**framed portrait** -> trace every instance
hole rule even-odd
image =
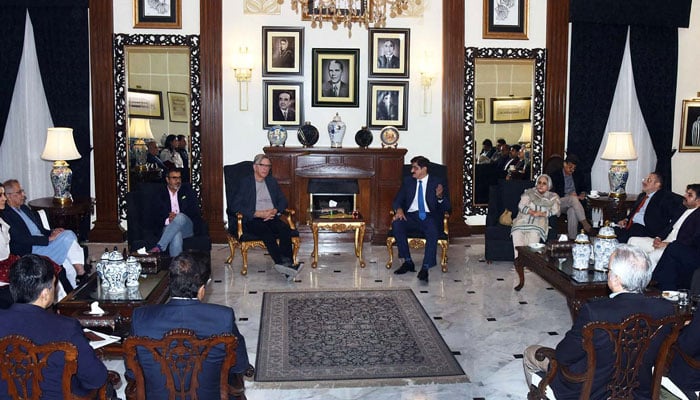
[[[135,89],[129,89],[127,93],[127,108],[129,117],[134,117],[156,119],[164,119],[163,113],[162,96],[162,92],[158,91]]]
[[[359,49],[347,49],[313,48],[312,53],[312,107],[359,107]]]
[[[478,123],[484,123],[486,120],[485,98],[476,98],[475,101],[475,107],[474,112],[475,122]]]
[[[680,139],[679,152],[700,152],[700,99],[694,99],[692,100],[683,100],[682,107],[682,113],[680,133]]]
[[[408,82],[380,81],[370,81],[368,84],[368,114],[367,118],[368,122],[367,126],[371,128],[382,128],[386,126],[392,126],[403,130],[407,129],[408,101]]]
[[[368,47],[370,53],[369,60],[369,71],[368,76],[376,78],[386,77],[409,78],[410,40],[410,29],[379,29],[369,28],[369,42]]]
[[[502,123],[523,122],[527,122],[531,121],[531,97],[505,97],[501,98],[491,98],[491,123]]]
[[[263,128],[267,129],[272,126],[279,125],[285,127],[293,127],[302,125],[303,120],[303,82],[295,82],[273,81],[263,81],[264,88],[263,123]]]
[[[303,75],[303,59],[304,27],[274,27],[262,26],[263,60],[262,76]]]
[[[167,29],[180,29],[182,26],[182,0],[133,0],[134,24],[134,28]]]
[[[189,111],[190,107],[189,102],[189,96],[187,93],[173,92],[167,92],[168,100],[168,104],[169,118],[171,122],[189,122]]]
[[[528,0],[483,0],[483,25],[482,36],[486,39],[508,39],[523,40],[528,39],[528,21],[529,17]]]
[[[302,20],[316,20],[329,21],[333,19],[336,13],[344,16],[352,13],[351,18],[353,22],[360,21],[368,10],[368,2],[372,0],[356,0],[351,3],[352,8],[333,8],[325,6],[324,2],[317,0],[301,0],[302,8]],[[338,5],[347,4],[339,1]]]

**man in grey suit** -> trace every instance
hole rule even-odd
[[[322,95],[325,97],[349,97],[349,88],[347,83],[342,81],[342,77],[344,70],[343,63],[338,60],[330,60],[328,64],[328,74],[329,80],[325,82],[322,88]]]
[[[395,69],[400,67],[400,62],[399,58],[395,53],[395,43],[389,39],[385,40],[382,46],[383,55],[377,58],[377,68],[390,68]]]

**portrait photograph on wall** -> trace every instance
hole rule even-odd
[[[314,48],[312,52],[312,107],[359,107],[359,49],[336,49]]]
[[[182,26],[182,0],[134,0],[133,8],[134,12],[134,28],[163,29],[180,29]]]
[[[371,28],[369,31],[369,41],[368,48],[370,52],[368,77],[386,77],[409,78],[410,40],[410,29],[377,29]]]
[[[304,27],[277,27],[263,26],[262,31],[263,55],[263,61],[262,76],[303,75],[303,61]]]
[[[264,87],[263,124],[263,128],[267,129],[272,126],[278,125],[286,127],[295,126],[301,126],[303,119],[303,82],[263,81]]]
[[[679,152],[700,152],[700,99],[695,99],[693,100],[683,100],[682,109],[682,113],[680,135],[680,139]]]
[[[157,119],[164,119],[163,113],[162,92],[158,91],[135,89],[129,89],[127,93],[127,108],[129,117],[133,117]]]
[[[528,21],[529,15],[528,4],[528,0],[483,0],[483,11],[484,9],[482,36],[486,39],[507,39],[524,40],[528,39]]]
[[[407,129],[408,99],[408,82],[374,81],[368,82],[368,105],[367,126],[371,128],[382,128],[386,126],[393,126],[399,129]]]

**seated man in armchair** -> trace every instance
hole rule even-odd
[[[426,242],[422,266],[416,278],[428,282],[428,270],[437,264],[436,259],[437,243],[439,234],[442,229],[443,214],[452,210],[446,180],[435,175],[429,175],[428,168],[430,161],[421,155],[411,159],[411,177],[406,177],[393,201],[394,214],[392,228],[399,252],[399,258],[404,260],[400,268],[396,270],[394,274],[402,274],[415,271],[415,266],[412,260],[408,243],[408,233],[412,231],[422,232],[425,236]]]

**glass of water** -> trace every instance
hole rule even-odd
[[[682,289],[678,291],[678,305],[681,307],[685,307],[689,305],[690,299],[689,295],[688,290]]]

